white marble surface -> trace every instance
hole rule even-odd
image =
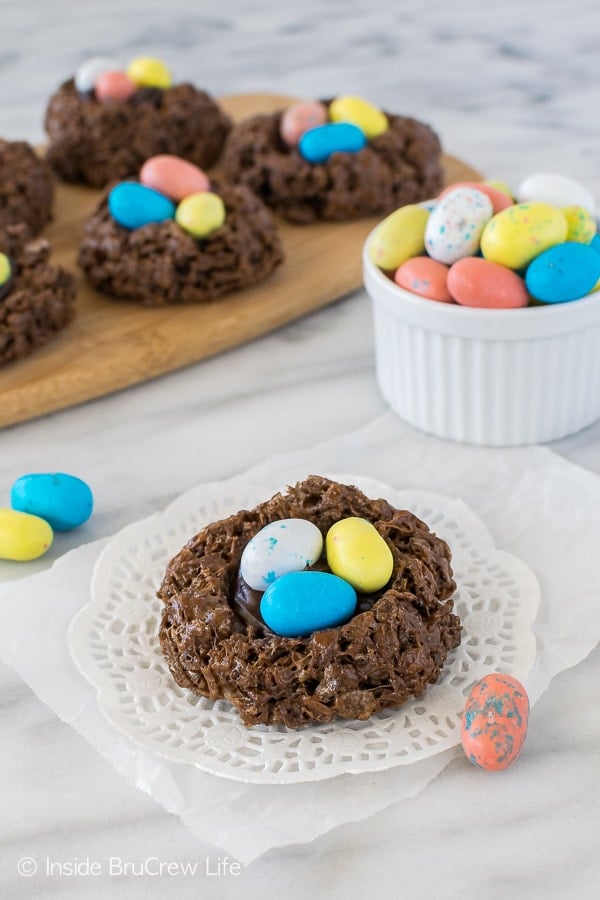
[[[186,897],[289,896],[455,898],[468,891],[475,896],[532,898],[597,897],[599,893],[600,721],[595,685],[600,681],[599,648],[585,662],[556,678],[533,711],[528,760],[503,781],[450,767],[418,798],[361,823],[336,830],[314,844],[272,852],[238,875],[205,875],[218,868],[219,851],[197,843],[183,825],[121,779],[77,734],[58,720],[6,666],[0,666],[0,797],[0,896],[5,897]],[[216,94],[264,89],[319,96],[356,91],[393,110],[418,115],[435,125],[448,151],[510,184],[536,169],[555,170],[580,178],[600,197],[597,103],[600,65],[597,43],[600,7],[589,0],[513,0],[497,5],[465,0],[338,2],[222,2],[218,4],[173,2],[30,0],[26,3],[1,2],[0,136],[41,141],[44,102],[49,92],[82,59],[94,53],[156,53],[173,64],[179,77],[191,78]],[[94,484],[97,514],[81,532],[59,538],[50,556],[29,567],[0,563],[0,580],[23,576],[77,543],[103,535],[158,508],[196,481],[228,476],[275,452],[286,452],[365,424],[385,408],[375,383],[369,306],[362,293],[232,352],[111,397],[0,432],[0,479],[5,495],[14,478],[26,471],[61,469],[80,474]],[[202,861],[201,876],[49,877],[19,878],[15,864],[23,856],[43,860],[122,860]],[[600,474],[600,424],[554,445],[556,451]]]

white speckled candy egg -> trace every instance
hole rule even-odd
[[[430,256],[440,262],[450,265],[460,259],[478,253],[481,233],[493,214],[492,202],[483,192],[473,188],[459,187],[447,193],[430,214],[425,231],[425,247]]]
[[[575,180],[563,175],[551,173],[536,173],[526,178],[519,186],[516,192],[516,198],[519,203],[533,201],[543,202],[560,208],[568,206],[581,206],[587,209],[593,215],[595,214],[596,206],[593,196],[589,190]]]
[[[313,564],[319,559],[323,548],[323,540],[320,530],[309,520],[292,518],[271,522],[262,529],[248,542],[241,557],[240,570],[242,578],[253,589],[263,591],[279,577],[288,573],[301,571]]]

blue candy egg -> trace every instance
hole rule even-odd
[[[595,234],[588,246],[595,250],[600,255],[600,234]]]
[[[118,224],[129,230],[139,228],[151,223],[156,223],[175,218],[176,205],[167,197],[159,192],[137,182],[130,182],[126,181],[118,184],[110,191],[108,198],[108,208],[111,215]]]
[[[298,518],[291,518],[270,522],[249,541],[245,548],[240,561],[240,573],[245,582],[253,589],[263,591],[279,577],[290,572],[303,570],[317,561],[321,554],[323,546],[323,540],[320,530],[310,521]]]
[[[345,152],[356,153],[365,147],[367,139],[363,131],[356,125],[345,122],[329,123],[310,129],[303,134],[298,143],[299,152],[309,163],[325,163],[334,152]]]
[[[554,246],[541,253],[528,267],[525,278],[526,287],[532,296],[538,300],[548,303],[557,303],[575,300],[587,295],[592,289],[600,277],[600,255],[591,246],[575,242],[565,242]]]
[[[283,575],[271,584],[262,597],[260,607],[261,616],[269,628],[278,635],[288,637],[305,637],[318,630],[338,626],[349,620],[355,611],[357,600],[356,592],[349,583],[335,575],[326,572],[310,571],[299,571]]]
[[[69,530],[82,524],[91,517],[93,506],[93,494],[87,483],[77,477],[63,473],[37,473],[22,476],[16,480],[11,489],[11,505],[13,509],[38,516],[48,522],[55,531]]]

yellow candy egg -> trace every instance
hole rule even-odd
[[[176,222],[186,231],[197,238],[204,238],[224,224],[226,213],[225,206],[219,195],[209,191],[204,191],[188,195],[178,204],[175,216]]]
[[[429,215],[429,211],[423,207],[415,205],[407,205],[397,210],[384,219],[375,229],[369,242],[368,251],[371,261],[380,268],[384,269],[395,270],[407,260],[412,257],[422,255],[425,251],[425,230]]]
[[[580,206],[568,206],[562,208],[562,212],[566,219],[568,228],[567,236],[566,240],[585,244],[589,244],[596,233],[596,222],[594,218],[587,208]]]
[[[542,202],[527,202],[511,206],[492,217],[483,230],[481,237],[481,250],[484,258],[512,269],[521,269],[547,249],[566,240],[568,226],[566,219],[561,209]]]
[[[6,559],[18,561],[27,561],[35,559],[44,554],[51,546],[53,539],[53,530],[45,520],[37,516],[6,508],[0,508],[0,559]]]
[[[153,87],[163,89],[171,87],[173,80],[171,72],[163,62],[157,58],[147,57],[138,57],[131,61],[126,71],[127,76],[139,87]]]
[[[6,254],[0,252],[0,287],[1,287],[8,283],[12,276],[12,267],[11,262],[9,258]]]
[[[483,183],[501,192],[510,198],[511,202],[514,202],[514,197],[513,193],[508,185],[504,182],[500,180],[494,179],[486,179]]]
[[[326,553],[328,565],[333,573],[347,581],[358,591],[367,593],[379,590],[387,584],[393,571],[393,557],[390,548],[373,525],[365,519],[357,517],[350,517],[339,521],[330,528],[326,537]]]
[[[385,114],[374,105],[359,97],[347,95],[339,97],[329,105],[329,115],[332,122],[349,122],[359,127],[368,139],[376,138],[388,130],[390,124]]]

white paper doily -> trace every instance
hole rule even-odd
[[[489,672],[502,672],[523,678],[533,665],[537,648],[531,628],[539,602],[539,587],[534,574],[520,559],[496,549],[484,525],[464,502],[437,494],[412,490],[398,490],[363,476],[333,475],[339,481],[355,484],[370,497],[384,497],[397,507],[410,509],[450,545],[456,583],[455,606],[464,627],[461,644],[448,658],[439,681],[420,698],[391,711],[385,711],[364,722],[355,721],[290,729],[280,726],[245,727],[230,703],[199,698],[175,684],[160,650],[157,634],[163,604],[155,595],[168,561],[202,526],[271,497],[274,491],[262,485],[223,482],[200,485],[178,498],[164,512],[132,524],[114,536],[97,561],[92,580],[91,600],[70,622],[69,645],[75,663],[97,691],[98,707],[116,728],[161,756],[239,781],[262,783],[289,783],[325,779],[342,774],[376,771],[422,759],[460,743],[460,716],[471,685]]]

